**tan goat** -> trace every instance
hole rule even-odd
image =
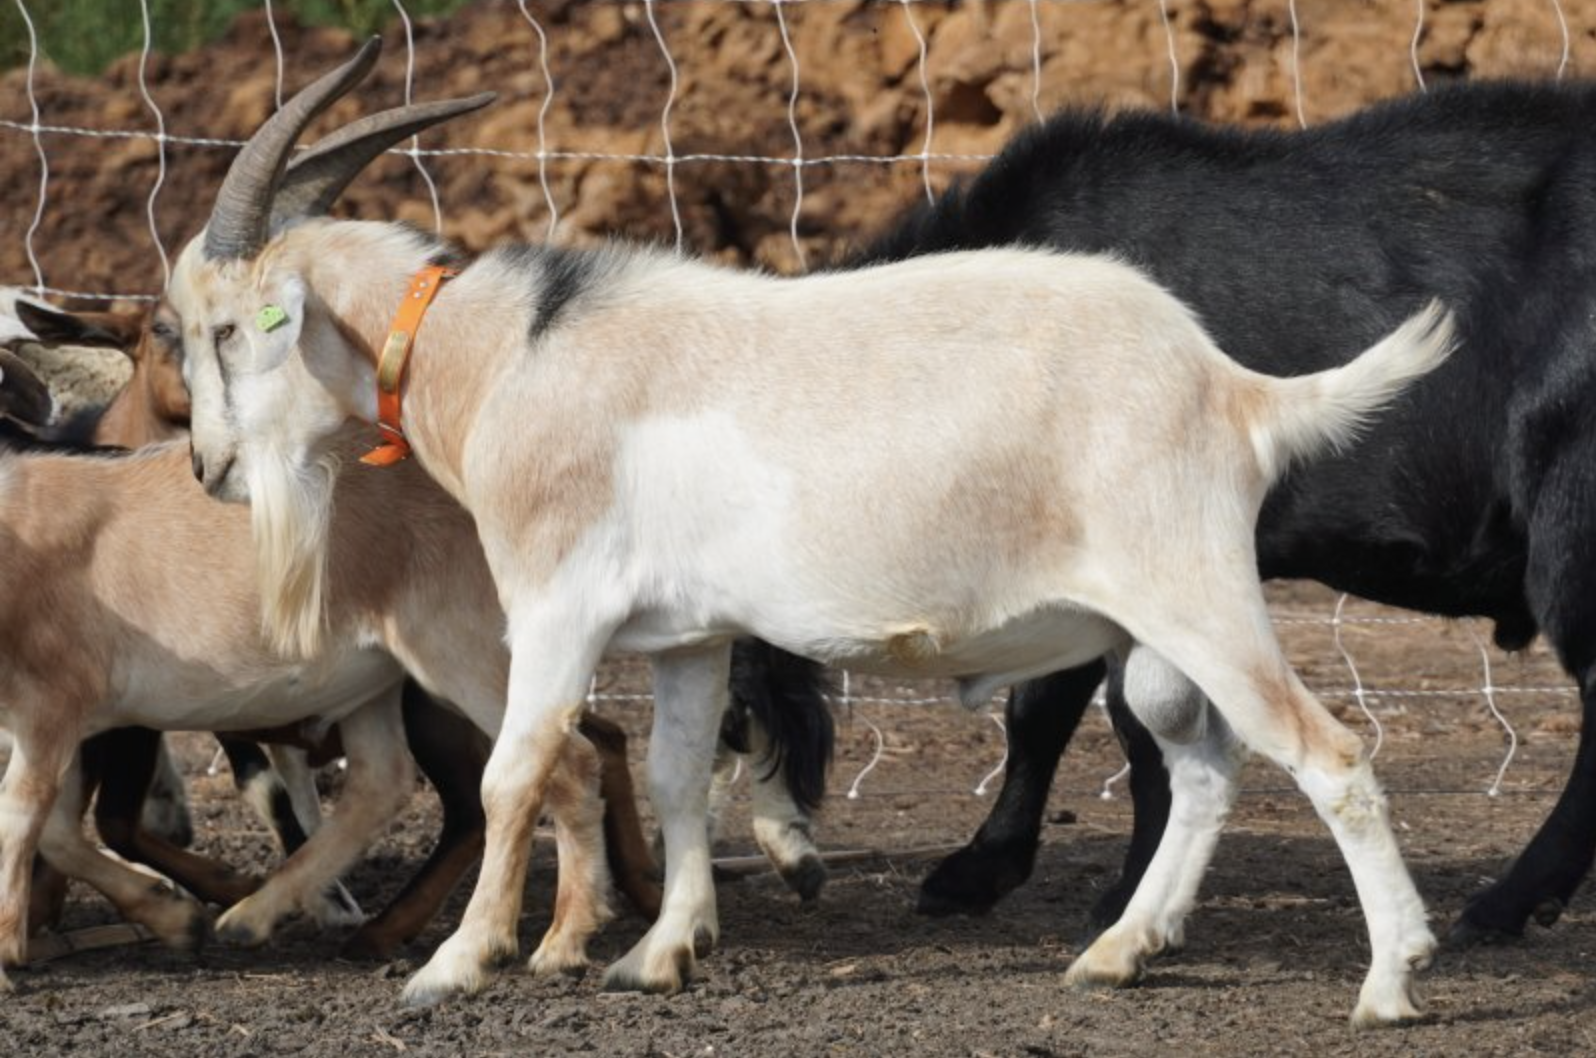
[[[196,939],[205,921],[198,905],[151,890],[148,879],[98,852],[82,837],[78,806],[55,796],[82,737],[128,723],[164,729],[239,730],[309,722],[338,723],[351,767],[337,811],[259,890],[229,910],[217,924],[222,936],[250,944],[264,941],[281,918],[315,898],[410,797],[412,769],[399,718],[397,691],[405,669],[489,733],[500,725],[507,675],[502,615],[468,516],[413,467],[388,475],[344,475],[339,485],[342,515],[327,527],[334,561],[328,575],[324,647],[313,660],[283,656],[263,637],[249,511],[211,503],[193,481],[188,453],[182,445],[164,445],[123,457],[0,454],[0,586],[0,723],[15,736],[12,760],[0,790],[0,966],[23,958],[29,870],[35,843],[53,865],[100,888],[124,914],[178,946]],[[540,951],[539,968],[553,970],[582,964],[587,936],[608,915],[596,755],[579,736],[562,759],[553,810],[561,860],[555,921]]]
[[[1293,773],[1337,838],[1363,900],[1374,956],[1353,1017],[1366,1025],[1414,1017],[1410,983],[1434,944],[1361,743],[1310,695],[1279,652],[1258,582],[1252,534],[1264,493],[1291,463],[1349,439],[1365,417],[1447,356],[1450,322],[1433,308],[1341,370],[1279,381],[1227,360],[1183,306],[1136,270],[1112,260],[1015,250],[936,256],[849,273],[785,279],[729,271],[657,252],[611,248],[586,254],[518,248],[486,254],[443,287],[419,335],[404,386],[404,430],[420,464],[473,514],[508,618],[512,656],[507,713],[483,780],[489,839],[481,876],[461,926],[405,988],[417,1004],[480,987],[492,960],[511,952],[528,838],[600,657],[613,650],[650,655],[657,699],[649,772],[666,844],[665,904],[657,924],[607,975],[611,986],[675,991],[718,936],[703,815],[732,637],[747,633],[823,661],[893,676],[954,677],[971,703],[1007,683],[1080,664],[1110,650],[1135,656],[1157,701],[1132,702],[1171,738],[1218,739],[1225,728]],[[265,124],[234,162],[205,232],[181,253],[168,296],[180,322],[194,412],[194,469],[214,497],[253,504],[268,567],[268,611],[283,641],[311,648],[324,633],[318,601],[328,528],[347,516],[325,445],[350,417],[375,420],[378,355],[410,278],[447,249],[403,226],[313,218],[374,151],[352,128],[315,148],[332,175],[314,196],[284,162],[308,121],[361,78],[376,58],[371,44],[355,60],[309,87]],[[1109,933],[1095,964],[1118,967],[1156,938]],[[1177,693],[1189,680],[1216,704],[1211,724]],[[405,108],[360,124],[403,126],[415,113]]]

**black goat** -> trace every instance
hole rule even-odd
[[[1231,130],[1158,114],[1066,113],[1021,135],[971,183],[914,212],[850,264],[1011,243],[1115,254],[1144,268],[1197,311],[1221,348],[1250,367],[1272,375],[1304,374],[1344,362],[1434,296],[1457,311],[1462,345],[1447,364],[1405,393],[1350,451],[1294,471],[1269,496],[1257,533],[1262,575],[1309,578],[1380,602],[1443,615],[1489,617],[1499,646],[1515,650],[1543,631],[1580,688],[1585,722],[1572,775],[1550,818],[1504,878],[1470,900],[1452,934],[1457,941],[1521,934],[1528,919],[1555,921],[1592,865],[1596,843],[1596,380],[1596,84],[1473,83],[1393,101],[1301,133]],[[1055,764],[1104,671],[1099,663],[1020,686],[1008,701],[1011,762],[1002,795],[971,844],[939,865],[923,885],[921,907],[928,912],[985,909],[1029,875]],[[1137,830],[1124,877],[1093,912],[1098,926],[1117,920],[1164,828],[1169,798],[1155,743],[1114,711],[1136,767]]]

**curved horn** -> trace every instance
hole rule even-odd
[[[292,160],[272,200],[270,227],[272,231],[298,218],[323,215],[359,173],[386,150],[410,136],[452,118],[482,108],[497,97],[492,91],[470,97],[394,108],[358,120],[329,135]]]
[[[308,86],[283,105],[249,140],[235,158],[220,189],[205,233],[204,252],[208,259],[251,258],[259,251],[266,237],[273,196],[291,150],[307,125],[369,73],[380,54],[380,38],[372,37],[351,60]]]

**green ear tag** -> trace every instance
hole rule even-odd
[[[257,327],[264,332],[270,332],[280,327],[288,321],[288,314],[280,307],[269,303],[259,311],[256,318]]]

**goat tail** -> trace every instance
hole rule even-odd
[[[741,639],[734,645],[730,706],[723,728],[723,738],[730,747],[746,754],[757,742],[750,736],[749,723],[757,723],[764,732],[765,754],[750,763],[769,777],[780,771],[784,784],[795,805],[809,813],[817,809],[823,799],[827,774],[834,750],[834,721],[826,700],[828,682],[822,665],[758,640]]]
[[[1295,460],[1310,458],[1327,450],[1341,451],[1351,444],[1376,413],[1391,403],[1409,384],[1440,366],[1450,355],[1456,344],[1454,316],[1438,301],[1432,301],[1387,336],[1342,367],[1293,378],[1269,378],[1251,395],[1263,397],[1254,401],[1250,416],[1253,446],[1268,480],[1277,480]]]

